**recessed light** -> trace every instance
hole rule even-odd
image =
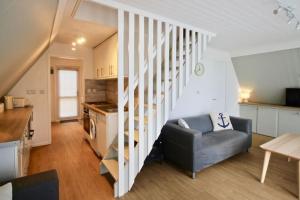
[[[81,45],[85,43],[86,41],[87,40],[83,37],[81,37],[76,40],[77,44]]]
[[[76,51],[76,48],[74,47],[70,48],[73,50],[71,51]]]
[[[72,42],[72,46],[76,47],[74,46],[76,46],[76,42]]]

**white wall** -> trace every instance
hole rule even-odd
[[[34,107],[34,116],[33,127],[35,130],[35,135],[33,139],[33,145],[36,146],[50,144],[51,142],[51,112],[50,105],[51,107],[50,92],[50,58],[51,56],[68,58],[81,59],[83,60],[83,78],[94,78],[93,67],[93,53],[92,49],[81,47],[75,52],[71,51],[71,46],[67,44],[53,43],[50,47],[38,60],[33,66],[18,82],[15,86],[9,93],[10,95],[19,96],[25,97],[29,99],[31,103]]]
[[[190,80],[188,86],[184,89],[182,97],[179,99],[175,108],[171,114],[171,118],[173,119],[182,117],[193,116],[214,111],[219,112],[217,111],[228,112],[230,115],[239,116],[239,108],[238,104],[239,90],[239,86],[233,67],[229,54],[225,52],[214,49],[208,48],[207,52],[205,53],[203,62],[205,67],[205,72],[203,76],[199,77],[193,75]]]
[[[245,56],[237,57],[232,58],[232,60],[241,88],[246,88],[252,90],[249,101],[277,104],[285,104],[285,88],[294,87],[300,87],[300,48],[295,48],[297,49],[293,49],[271,52],[258,54]]]

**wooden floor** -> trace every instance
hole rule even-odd
[[[247,199],[252,200],[265,199],[274,200],[297,199],[296,161],[288,162],[285,156],[272,155],[266,178],[265,184],[259,183],[264,153],[258,146],[271,138],[258,135],[254,135],[253,140],[253,146],[249,153],[240,154],[223,162],[208,168],[197,174],[196,180],[191,179],[186,173],[174,166],[165,162],[162,164],[155,163],[144,167],[136,179],[135,183],[131,191],[121,199],[144,200],[173,200],[177,199],[184,200],[193,199],[214,200],[218,199],[223,200],[242,200]],[[79,200],[113,199],[113,191],[109,183],[106,178],[98,174],[98,168],[99,160],[92,151],[87,143],[83,139],[84,132],[81,126],[75,122],[70,123],[56,124],[52,126],[53,138],[53,144],[43,147],[34,148],[31,155],[30,174],[54,168],[58,170],[60,182],[60,200]]]

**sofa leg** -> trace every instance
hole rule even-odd
[[[192,172],[192,179],[195,179],[196,177],[196,172]]]

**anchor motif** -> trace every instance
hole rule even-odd
[[[227,118],[223,116],[223,113],[219,113],[219,116],[221,116],[217,118],[222,120],[222,124],[220,124],[218,123],[219,126],[223,128],[225,128],[229,126],[229,123],[225,124],[225,123],[224,119]]]

